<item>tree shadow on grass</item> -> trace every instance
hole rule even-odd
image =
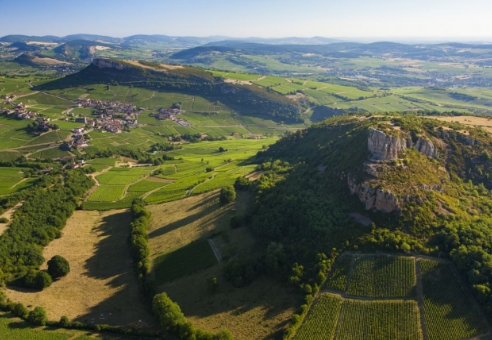
[[[198,209],[204,206],[211,205],[215,205],[218,201],[218,195],[215,194],[215,195],[209,197],[201,201],[195,205],[189,208],[187,211],[192,211],[196,209]]]
[[[150,313],[150,305],[146,306],[143,302],[133,267],[128,240],[130,233],[131,214],[128,210],[104,217],[101,224],[93,229],[101,239],[95,247],[93,256],[87,259],[84,267],[85,271],[84,275],[93,279],[106,280],[104,284],[108,288],[107,297],[91,306],[88,313],[79,316],[74,320],[90,324],[106,324],[130,327],[147,328],[154,326],[154,320]],[[92,292],[88,288],[87,295],[87,304],[91,305]],[[99,291],[99,295],[104,294]]]
[[[182,219],[163,226],[149,233],[149,238],[152,238],[164,235],[175,230],[185,226],[198,220],[204,218],[220,209],[220,205],[217,203],[209,206],[197,213],[189,215]],[[227,210],[224,209],[217,214],[220,216],[214,216],[214,220],[218,218],[226,212]],[[208,225],[210,222],[208,219],[207,221]]]

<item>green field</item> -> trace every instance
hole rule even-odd
[[[430,340],[447,340],[467,338],[487,332],[487,328],[475,305],[471,303],[470,299],[454,275],[452,270],[451,265],[435,261],[425,260],[420,260],[422,276],[422,282],[424,294],[424,309],[428,336]]]
[[[7,340],[89,340],[93,339],[116,340],[128,340],[132,339],[137,340],[152,339],[135,336],[136,337],[107,333],[108,334],[94,333],[86,331],[62,329],[58,329],[47,327],[33,327],[28,323],[18,318],[6,313],[0,313],[0,330],[1,338]]]
[[[336,336],[336,340],[375,339],[395,339],[418,340],[423,339],[419,325],[419,313],[416,301],[375,301],[345,300],[342,305],[340,315],[338,319],[339,325],[337,329]]]
[[[356,256],[354,259],[354,266],[351,272],[349,286],[347,293],[356,296],[381,297],[410,297],[415,295],[416,278],[415,271],[415,262],[413,258],[398,257],[392,256]]]
[[[37,178],[25,178],[24,175],[23,170],[28,170],[30,169],[18,168],[13,168],[9,167],[7,168],[2,168],[0,172],[0,196],[6,195],[20,191],[31,186],[35,182],[37,181]]]
[[[446,340],[470,338],[487,332],[487,326],[469,292],[465,291],[454,274],[452,265],[444,262],[403,256],[346,254],[342,254],[335,263],[333,269],[320,293],[318,301],[312,306],[294,339],[340,339],[344,340],[361,339],[367,340],[390,339],[424,339],[424,334],[420,325],[425,324],[427,339],[432,340]],[[423,301],[423,316],[418,307],[419,301]],[[422,292],[417,291],[418,280],[421,280]],[[421,277],[417,277],[417,272],[421,272]]]
[[[327,294],[321,294],[318,300],[310,313],[306,318],[304,322],[295,335],[294,340],[317,340],[332,339],[335,333],[338,317],[343,303],[343,299],[335,295]]]
[[[347,287],[350,270],[350,266],[352,261],[352,256],[343,256],[338,258],[335,264],[335,266],[326,284],[327,288],[329,288],[344,292],[347,290]]]
[[[217,260],[207,240],[199,240],[166,254],[160,255],[154,260],[153,271],[157,284],[162,284],[192,273],[198,270],[209,267],[217,263]]]

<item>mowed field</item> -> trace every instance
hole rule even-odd
[[[121,210],[101,213],[96,211],[75,211],[74,215],[70,217],[63,231],[63,236],[51,242],[44,250],[43,255],[47,261],[54,255],[60,255],[66,258],[70,263],[71,271],[67,276],[55,282],[49,287],[40,292],[36,292],[17,289],[7,289],[6,293],[11,300],[21,302],[27,306],[43,306],[46,310],[50,320],[58,320],[63,314],[72,320],[90,323],[140,327],[144,328],[152,326],[154,321],[142,301],[134,273],[127,240],[129,236],[131,217],[129,212]],[[46,262],[42,268],[46,268]]]
[[[302,299],[297,290],[281,284],[270,278],[262,277],[245,287],[236,288],[222,277],[223,265],[231,258],[253,258],[257,250],[256,243],[246,228],[230,229],[229,224],[230,218],[236,214],[244,214],[250,194],[239,192],[235,203],[224,207],[219,206],[219,191],[214,191],[190,197],[178,201],[148,206],[147,209],[153,213],[149,229],[149,243],[153,265],[152,271],[155,276],[159,291],[164,291],[179,304],[186,317],[197,327],[216,332],[223,328],[230,330],[236,339],[263,339],[281,335]],[[157,271],[165,270],[162,264],[168,256],[172,256],[172,262],[177,267],[183,265],[185,269],[177,274],[173,272],[173,278]],[[216,276],[220,285],[215,295],[207,291],[207,278]],[[223,260],[218,263],[208,245],[207,240],[213,240]],[[203,263],[200,268],[188,264],[194,260]]]
[[[457,277],[451,264],[445,261],[409,256],[400,256],[360,254],[343,254],[337,261],[327,281],[296,334],[294,340],[338,339],[353,340],[357,339],[372,340],[386,339],[431,340],[477,339],[489,332],[489,326],[478,306],[469,293],[462,285]]]

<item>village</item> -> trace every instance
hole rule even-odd
[[[59,120],[68,121],[73,120],[76,122],[83,124],[83,126],[71,130],[72,134],[70,141],[65,141],[62,147],[68,150],[75,148],[82,148],[90,145],[86,134],[94,130],[103,132],[120,133],[126,129],[135,128],[139,126],[138,119],[139,112],[145,110],[145,108],[123,103],[117,101],[113,102],[89,99],[76,99],[75,105],[64,113],[68,116]],[[4,110],[3,113],[11,115],[16,119],[24,120],[27,119],[35,121],[27,127],[29,130],[36,133],[43,133],[58,129],[57,125],[52,123],[48,117],[44,117],[38,113],[30,110],[22,102],[14,103],[15,96],[3,96],[3,104],[10,104],[13,108]],[[183,111],[178,108],[173,106],[172,108],[160,108],[154,116],[156,119],[163,120],[168,119],[183,127],[191,127],[192,124],[179,116]],[[74,108],[86,108],[93,109],[92,114],[96,117],[89,117],[77,115],[72,112]]]

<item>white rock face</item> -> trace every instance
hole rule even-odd
[[[371,160],[375,161],[384,160],[390,160],[398,158],[398,153],[413,146],[411,139],[407,137],[407,138],[388,135],[381,131],[373,128],[369,128],[368,149],[372,154]],[[415,146],[418,151],[430,157],[438,158],[437,149],[431,140],[420,136]]]
[[[434,158],[438,158],[438,155],[437,150],[435,146],[432,141],[429,140],[421,137],[420,136],[415,146],[418,151],[430,157]]]
[[[369,129],[368,145],[368,149],[372,155],[372,160],[389,160],[397,158],[399,152],[404,151],[407,147],[407,140],[399,137],[388,135],[381,131],[373,128]]]
[[[99,68],[111,68],[119,70],[123,70],[125,67],[125,66],[115,62],[109,61],[111,60],[98,59],[94,59],[92,62],[93,65]]]

